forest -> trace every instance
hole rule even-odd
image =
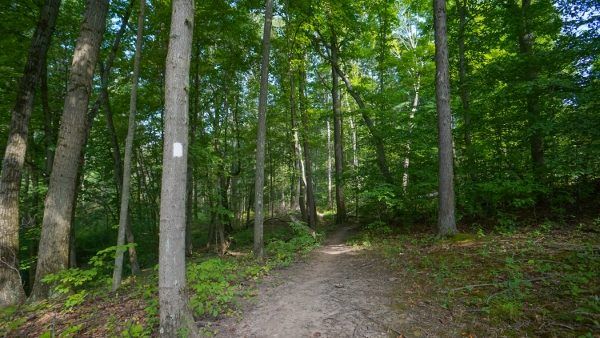
[[[0,2],[0,132],[0,335],[6,337],[491,337],[598,337],[600,330],[600,2],[591,0],[9,0]]]

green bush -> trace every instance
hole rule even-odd
[[[110,281],[110,275],[114,262],[114,255],[118,247],[113,246],[97,252],[89,261],[89,268],[85,269],[76,268],[68,269],[52,274],[46,275],[41,281],[50,285],[53,292],[57,295],[67,295],[64,306],[69,309],[74,307],[84,302],[88,294],[89,289],[106,283]],[[134,244],[128,244],[120,247],[125,251]]]

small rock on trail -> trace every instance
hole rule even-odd
[[[218,337],[396,337],[401,336],[398,328],[406,319],[394,304],[394,291],[397,280],[381,259],[371,252],[359,250],[343,243],[352,229],[347,226],[336,231],[324,245],[310,254],[305,261],[294,264],[289,268],[275,273],[265,278],[258,288],[258,296],[247,305],[240,318],[230,318],[217,323]]]

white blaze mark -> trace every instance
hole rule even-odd
[[[173,157],[182,157],[183,155],[183,147],[181,143],[177,142],[173,144]]]

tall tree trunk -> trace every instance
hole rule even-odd
[[[333,171],[332,148],[333,148],[331,140],[331,124],[328,118],[326,123],[327,127],[327,171],[328,185],[327,206],[329,210],[333,210],[333,181],[332,177],[333,175]]]
[[[46,177],[49,178],[52,170],[52,165],[54,153],[53,148],[55,144],[55,138],[54,118],[49,105],[48,88],[47,58],[43,61],[40,83],[40,93],[42,104],[42,108],[44,120],[44,134],[45,160],[44,168]]]
[[[356,218],[359,214],[359,192],[360,188],[359,184],[360,184],[358,177],[358,167],[359,159],[358,161],[357,140],[357,127],[353,117],[350,117],[349,121],[352,134],[352,149],[353,159],[352,163],[354,175],[355,185],[354,193],[355,205],[354,204]]]
[[[528,117],[528,123],[530,130],[530,145],[533,173],[538,183],[543,183],[544,178],[545,164],[544,147],[543,130],[540,125],[541,119],[541,114],[539,100],[539,93],[534,82],[538,79],[539,75],[537,63],[534,59],[534,53],[533,49],[535,40],[535,36],[531,30],[531,0],[521,0],[521,18],[519,36],[519,49],[525,63],[525,80],[529,82],[528,87],[529,89],[526,94],[526,102]]]
[[[296,168],[298,172],[298,196],[299,206],[303,220],[308,220],[306,191],[307,186],[305,160],[302,153],[298,129],[299,125],[296,120],[296,99],[295,78],[291,69],[291,63],[290,66],[290,99],[291,123],[293,143],[293,153],[295,158]]]
[[[122,248],[125,243],[126,231],[128,226],[129,214],[130,187],[133,144],[136,128],[135,117],[137,109],[137,94],[143,39],[144,13],[145,0],[140,0],[136,41],[136,47],[134,59],[134,68],[132,78],[132,85],[130,99],[130,106],[128,126],[128,130],[125,149],[123,170],[119,224],[117,243],[117,248],[115,256],[115,264],[113,274],[112,292],[119,288],[122,278],[124,249]]]
[[[338,44],[337,37],[334,30],[332,28],[331,39],[331,51],[332,83],[332,96],[334,127],[334,145],[335,167],[336,207],[336,224],[343,224],[347,219],[344,194],[343,161],[344,163],[343,150],[343,143],[342,120],[339,81],[338,73],[336,69],[338,61]]]
[[[194,11],[194,0],[173,0],[172,5],[172,12],[170,38],[166,62],[165,97],[165,127],[163,153],[163,164],[160,211],[159,277],[160,337],[175,337],[181,334],[182,330],[193,336],[197,334],[191,313],[187,304],[186,283],[185,249],[187,162],[188,156],[189,75],[193,33]]]
[[[417,72],[417,77],[416,81],[413,85],[414,93],[412,105],[411,110],[409,115],[408,130],[408,138],[406,146],[406,155],[404,159],[403,166],[404,171],[403,176],[402,185],[404,193],[407,193],[410,178],[409,171],[410,164],[411,146],[411,142],[412,132],[414,125],[414,118],[418,109],[420,98],[420,83],[421,81],[420,76]]]
[[[60,6],[60,0],[47,0],[42,7],[36,29],[32,39],[27,61],[17,94],[17,100],[12,115],[9,135],[2,164],[2,170],[0,180],[0,307],[19,303],[24,300],[25,295],[21,281],[18,264],[19,240],[19,191],[23,166],[27,150],[27,142],[29,135],[29,123],[33,107],[35,91],[40,79],[40,74],[44,64]]]
[[[299,76],[299,87],[300,109],[302,132],[302,137],[304,160],[306,191],[306,200],[307,218],[308,224],[311,228],[316,229],[317,223],[316,203],[314,191],[312,169],[312,162],[310,153],[309,138],[307,133],[309,129],[308,116],[306,105],[305,88],[306,74],[304,70],[301,70]]]
[[[103,86],[102,91],[105,91],[104,95],[105,99],[103,104],[106,116],[107,128],[109,132],[110,140],[112,146],[111,151],[113,157],[114,167],[114,176],[116,187],[117,195],[121,196],[123,178],[123,171],[121,163],[121,158],[119,146],[113,120],[113,115],[109,100],[108,92],[107,88]],[[141,272],[137,258],[137,251],[135,246],[129,246],[128,251],[132,274],[139,275]],[[127,243],[135,243],[134,236],[131,227],[131,210],[129,211],[127,220],[126,235]],[[138,181],[141,186],[141,175],[138,176]],[[141,189],[138,189],[138,195],[139,195]],[[138,197],[138,202],[141,199]]]
[[[264,256],[263,230],[264,212],[263,199],[265,158],[266,128],[267,97],[268,91],[269,56],[270,48],[270,39],[272,22],[273,0],[266,0],[265,5],[265,19],[262,44],[261,79],[260,85],[259,104],[257,140],[256,161],[255,194],[254,245],[254,255],[260,259]]]
[[[457,232],[455,220],[455,202],[453,178],[453,151],[452,128],[452,117],[450,108],[448,52],[446,30],[446,0],[434,0],[435,46],[436,76],[436,103],[438,115],[439,159],[439,183],[438,230],[439,234],[443,236],[453,235]]]
[[[470,103],[470,93],[467,80],[467,76],[469,65],[466,57],[465,36],[466,27],[468,12],[467,6],[468,0],[457,0],[458,13],[459,17],[458,47],[459,49],[459,86],[460,98],[463,111],[464,127],[464,137],[467,159],[468,164],[470,161],[470,154],[469,154],[471,142],[471,126]]]
[[[41,281],[45,275],[65,269],[68,265],[69,238],[71,227],[71,215],[78,171],[80,164],[80,158],[85,136],[86,115],[91,91],[92,79],[105,26],[108,9],[108,4],[106,0],[88,0],[81,29],[80,35],[77,41],[69,78],[69,84],[62,115],[52,173],[46,198],[38,256],[35,282],[31,296],[33,300],[44,298],[48,295],[49,286]]]

